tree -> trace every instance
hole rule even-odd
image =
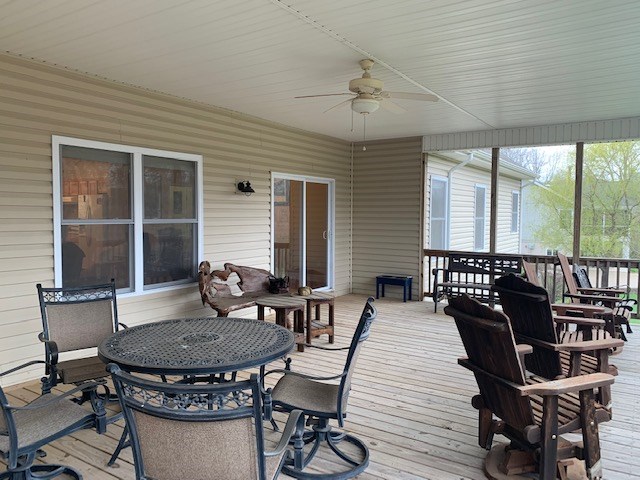
[[[620,258],[640,258],[640,142],[615,142],[585,145],[584,154],[581,229],[581,255],[586,256]],[[549,179],[544,188],[538,187],[536,193],[536,199],[542,219],[541,225],[536,232],[536,237],[548,246],[566,251],[572,251],[573,225],[573,204],[575,169],[575,153],[572,153],[573,161],[564,162]]]

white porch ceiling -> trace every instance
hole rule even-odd
[[[380,109],[367,117],[367,139],[374,139],[623,118],[640,115],[640,2],[636,0],[401,0],[241,0],[0,0],[0,50],[89,74],[253,115],[267,120],[348,140],[362,140],[363,118],[354,113],[354,130],[349,106],[322,113],[345,98],[293,99],[299,95],[347,92],[348,81],[361,75],[358,61],[369,56],[380,61],[371,73],[385,82],[385,90],[437,94],[441,100],[436,103],[394,100],[408,111],[399,115]]]

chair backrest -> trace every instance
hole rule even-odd
[[[503,311],[509,318],[516,337],[526,343],[526,338],[530,338],[553,344],[559,343],[552,310],[547,291],[543,288],[512,274],[496,279],[493,289],[498,293]],[[559,353],[533,344],[533,352],[525,357],[526,368],[531,372],[549,379],[553,379],[563,373],[560,357]]]
[[[352,339],[347,356],[338,393],[338,421],[342,427],[343,416],[346,411],[348,397],[351,387],[351,382],[357,359],[363,343],[368,339],[372,322],[377,318],[377,310],[373,305],[374,299],[370,296],[366,302]]]
[[[592,288],[592,284],[585,268],[574,265],[573,268],[573,275],[576,283],[579,288]]]
[[[215,480],[223,478],[233,480],[266,479],[260,388],[257,375],[253,374],[249,380],[216,384],[200,384],[192,385],[158,382],[133,376],[120,370],[118,366],[111,364],[107,367],[111,373],[130,432],[137,479],[174,480],[179,478],[205,480]]]
[[[45,338],[55,342],[59,352],[64,352],[88,348],[97,347],[102,340],[118,330],[118,325],[115,280],[108,284],[81,287],[45,288],[38,284],[37,288]]]
[[[533,263],[523,260],[522,265],[524,271],[524,275],[527,281],[534,285],[538,286],[542,286],[540,282],[539,278],[537,274],[536,267]]]
[[[512,385],[525,385],[524,371],[520,362],[510,322],[507,316],[482,304],[464,293],[463,295],[449,299],[449,304],[445,309],[445,313],[453,317],[465,348],[468,358],[459,362],[474,372],[479,389],[487,408],[509,425],[519,431],[535,423],[532,407],[528,399],[522,396]]]
[[[8,440],[8,446],[7,450],[11,452],[15,451],[17,448],[17,437],[15,424],[11,410],[9,410],[3,406],[9,404],[8,400],[1,386],[0,387],[0,436],[6,436]]]
[[[572,269],[568,259],[563,253],[557,252],[557,258],[558,258],[563,275],[566,287],[569,294],[578,294],[578,287],[573,276]],[[580,303],[578,298],[571,298],[572,303]]]

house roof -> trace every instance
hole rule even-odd
[[[362,73],[357,61],[369,57],[376,61],[371,74],[384,82],[384,90],[438,95],[438,103],[398,99],[394,102],[407,111],[403,115],[380,109],[367,117],[366,139],[376,139],[632,117],[640,114],[640,64],[637,60],[640,49],[640,3],[636,0],[566,0],[561,2],[465,0],[461,2],[410,0],[312,0],[174,1],[0,0],[0,51],[84,73],[244,113],[294,127],[349,140],[363,140],[364,121],[358,114],[353,115],[348,105],[322,113],[348,96],[333,96],[299,99],[294,96],[348,92],[348,82]]]
[[[491,172],[492,160],[491,153],[485,150],[473,149],[475,150],[451,151],[446,151],[429,153],[429,155],[438,157],[452,162],[458,165],[469,162],[465,165],[485,171]],[[499,169],[500,175],[504,175],[513,178],[521,180],[536,180],[536,174],[528,169],[503,158],[499,158]]]

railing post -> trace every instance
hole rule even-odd
[[[574,204],[573,255],[573,264],[575,265],[579,264],[580,252],[581,213],[583,176],[584,143],[579,141],[576,145],[576,160],[575,181]]]

